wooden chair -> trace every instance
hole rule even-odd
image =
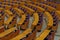
[[[22,33],[11,39],[12,40],[19,40],[23,38],[33,30],[30,29],[25,30],[23,33]]]
[[[9,40],[17,36],[20,32],[20,30],[15,30],[15,32],[12,32],[6,36],[2,37],[0,40]]]
[[[1,26],[0,29],[0,33],[4,32],[5,29],[4,26]]]
[[[45,30],[41,33],[42,34],[35,39],[36,40],[43,40],[47,37],[51,30]]]
[[[4,18],[5,16],[3,8],[0,8],[0,26],[4,25]]]
[[[0,38],[1,38],[7,35],[13,31],[17,29],[13,27],[13,28],[3,31],[5,32],[0,33]]]
[[[30,33],[25,37],[20,40],[35,40],[36,39],[36,35],[37,31],[36,28],[34,28],[31,33]]]

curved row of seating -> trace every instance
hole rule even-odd
[[[59,15],[56,14],[60,14],[59,11],[57,11],[55,8],[52,8],[51,6],[47,6],[46,4],[37,3],[37,2],[33,3],[32,2],[20,2],[20,3],[17,1],[12,3],[12,2],[6,2],[6,1],[5,2],[2,2],[0,3],[0,9],[1,11],[0,11],[0,19],[2,19],[2,20],[0,20],[1,22],[0,23],[1,28],[0,29],[1,31],[0,31],[0,40],[49,40],[50,37],[55,35],[56,32],[58,27],[58,22],[59,20],[58,19],[59,17],[58,17]],[[37,31],[41,31],[42,25],[43,25],[43,17],[46,17],[48,23],[47,23],[47,26],[46,29],[41,33],[41,35],[38,36],[38,37],[36,37],[36,33],[37,33]],[[33,17],[34,18],[33,23],[32,23],[31,28],[28,27],[28,24],[29,24],[29,19],[30,19],[30,17]],[[21,30],[25,30],[22,33],[20,33]],[[54,37],[51,38],[51,40],[54,40]],[[17,22],[17,18],[19,19],[19,22]],[[42,7],[43,5],[44,7]],[[2,14],[2,12],[4,13]],[[5,21],[5,19],[7,20]],[[1,16],[4,15],[4,16]],[[56,12],[58,12],[56,13]],[[7,17],[5,18],[5,17]],[[20,19],[20,18],[22,18]],[[2,21],[4,21],[2,22]],[[13,35],[13,34],[15,34]],[[11,36],[13,36],[11,37]],[[3,11],[4,10],[4,11]],[[56,11],[56,12],[55,11]],[[19,18],[18,18],[19,17]],[[7,19],[6,18],[7,18]],[[52,39],[53,38],[53,39]]]

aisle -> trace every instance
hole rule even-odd
[[[60,21],[59,23],[58,27],[59,25],[55,38],[55,40],[59,40],[60,38]]]

